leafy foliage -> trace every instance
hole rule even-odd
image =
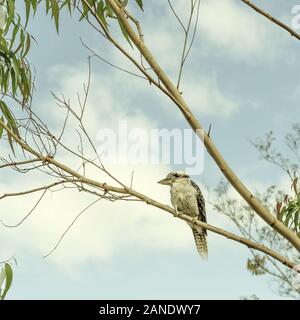
[[[266,259],[265,256],[263,256],[255,255],[254,258],[250,259],[248,259],[247,264],[247,269],[254,275],[262,275],[266,273],[265,268]]]
[[[19,14],[15,12],[15,1],[11,0],[7,0],[1,5],[6,14],[6,21],[4,27],[0,29],[0,83],[1,93],[5,94],[9,93],[13,96],[21,95],[24,102],[29,99],[31,92],[31,75],[29,67],[26,62],[26,58],[31,46],[31,37],[29,33],[27,33],[21,23],[21,18]],[[28,18],[26,14],[26,25],[28,20]]]
[[[277,202],[277,216],[279,220],[280,220],[288,227],[296,233],[299,238],[300,236],[300,221],[299,217],[300,213],[300,192],[297,183],[298,183],[298,179],[296,176],[292,182],[291,187],[294,193],[294,196],[285,195],[284,200],[279,202]]]
[[[72,15],[75,7],[81,12],[80,21],[84,19],[89,20],[91,15],[96,16],[100,19],[102,23],[104,28],[108,30],[108,18],[115,19],[117,18],[113,13],[113,11],[107,0],[80,0],[76,1],[72,0],[66,0],[62,1],[54,0],[45,0],[46,8],[46,13],[51,12],[51,16],[55,23],[56,28],[58,33],[59,29],[60,12],[63,8],[67,8],[70,14]],[[135,0],[136,3],[141,10],[143,10],[143,0]],[[124,34],[122,25],[120,25],[121,30],[125,38],[127,38],[127,34]],[[122,1],[115,0],[122,6]],[[29,4],[30,7],[30,0],[26,0]],[[36,3],[38,1],[32,1]]]
[[[16,10],[16,0],[0,0],[0,19],[4,20],[0,26],[0,89],[2,96],[0,104],[0,120],[3,122],[18,135],[18,131],[12,111],[4,100],[3,97],[17,98],[21,96],[22,106],[31,98],[33,84],[32,83],[31,71],[26,58],[31,47],[32,37],[26,30],[31,14],[35,15],[40,4],[45,4],[46,14],[50,14],[56,29],[59,33],[59,24],[61,11],[66,8],[72,16],[76,8],[81,14],[79,21],[84,20],[90,21],[92,17],[99,22],[107,37],[109,34],[109,27],[108,18],[117,21],[124,39],[132,46],[131,41],[124,26],[122,21],[115,16],[108,0],[29,0],[24,0],[25,8],[25,22],[24,27],[21,23],[21,17]],[[142,11],[143,9],[143,0],[135,0],[135,2]],[[7,137],[12,150],[14,152],[11,136]],[[0,140],[3,135],[3,126],[0,126]],[[120,6],[125,6],[125,3],[118,1]]]
[[[216,199],[213,204],[216,211],[230,219],[244,237],[256,242],[267,246],[278,252],[284,256],[288,256],[292,260],[299,264],[300,260],[299,253],[284,239],[276,232],[259,218],[250,207],[241,200],[232,196],[232,191],[228,183],[222,180],[215,190],[216,195]],[[291,282],[292,276],[289,268],[285,268],[267,255],[259,255],[252,249],[250,249],[250,256],[247,260],[246,265],[247,270],[252,274],[256,276],[269,276],[272,281],[273,290],[282,296],[286,296],[296,298],[300,298],[300,291],[292,286]],[[264,193],[257,193],[255,194],[269,210],[274,212],[275,215],[274,203],[284,197],[284,193],[272,184]]]
[[[268,209],[279,219],[295,232],[299,235],[299,214],[300,210],[299,199],[299,184],[298,179],[300,171],[300,122],[293,125],[291,130],[284,138],[284,151],[280,152],[276,146],[276,139],[273,132],[267,133],[265,137],[257,139],[253,144],[259,153],[260,157],[280,169],[281,172],[290,179],[291,185],[292,195],[288,195],[276,185],[272,185],[263,193],[258,192],[255,194]],[[271,228],[262,222],[248,205],[239,199],[232,196],[231,190],[228,183],[221,180],[215,191],[216,195],[216,199],[213,204],[215,210],[229,218],[239,230],[243,236],[251,240],[265,245],[269,247],[299,264],[300,260],[299,253],[290,244]],[[258,255],[254,250],[250,249],[251,257],[248,258],[246,266],[249,272],[257,276],[269,276],[272,281],[273,288],[279,295],[299,299],[300,295],[300,290],[292,285],[292,275],[290,269],[284,268],[275,261],[266,255]]]
[[[1,18],[3,19],[0,30],[0,92],[2,96],[0,103],[0,118],[14,133],[18,135],[18,131],[13,114],[4,99],[6,97],[16,98],[21,96],[20,100],[22,101],[21,105],[24,105],[31,97],[32,86],[31,73],[26,57],[30,49],[31,43],[31,37],[29,33],[27,33],[21,23],[21,17],[15,10],[15,1],[11,0],[6,0],[1,2],[0,7],[2,13]],[[8,134],[8,140],[14,154],[14,151],[11,137]],[[3,126],[0,129],[0,139],[3,134]],[[31,1],[31,4],[35,2],[37,1]],[[26,24],[28,18],[26,15]],[[28,1],[25,2],[27,6]]]
[[[292,131],[285,136],[284,140],[288,150],[292,152],[293,157],[286,157],[285,154],[278,152],[274,146],[276,139],[273,132],[271,131],[267,133],[264,139],[258,139],[254,145],[258,150],[262,158],[274,164],[286,172],[291,180],[291,189],[294,195],[282,194],[280,198],[276,203],[276,217],[300,237],[300,195],[298,177],[299,177],[300,147],[300,125],[298,122],[292,126]]]

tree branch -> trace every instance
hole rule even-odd
[[[15,167],[21,165],[28,164],[36,162],[41,161],[41,160],[37,158],[35,159],[29,159],[24,161],[16,162],[7,162],[3,159],[1,158],[2,161],[6,163],[4,165],[0,165],[0,169],[7,167]]]
[[[32,189],[24,191],[11,193],[6,193],[1,196],[0,195],[0,200],[1,200],[7,197],[21,196],[37,192],[43,190],[47,190],[55,186],[69,182],[68,180],[64,180],[62,181],[58,181],[48,185]]]
[[[131,61],[136,68],[147,78],[150,84],[152,84],[152,83],[160,90],[165,94],[175,103],[177,103],[175,98],[170,94],[170,92],[163,87],[161,86],[160,82],[153,78],[134,58],[109,34],[106,34],[108,35],[104,37],[113,44],[127,59]],[[91,13],[101,27],[105,29],[101,20],[97,13],[90,5],[87,0],[82,0],[85,4],[89,8]],[[141,42],[143,42],[143,38],[140,38],[140,34],[138,37]],[[126,18],[129,14],[126,10]],[[131,19],[132,20],[133,16]]]
[[[144,202],[149,205],[156,207],[173,215],[175,214],[175,210],[169,206],[161,203],[131,188],[127,188],[124,184],[122,188],[116,187],[90,179],[80,174],[69,167],[57,161],[53,157],[45,156],[34,150],[29,146],[19,137],[0,119],[0,125],[15,141],[22,149],[35,156],[44,162],[52,165],[73,177],[75,177],[77,182],[98,188],[104,190],[104,194],[107,192],[112,192],[120,194],[130,195]],[[238,242],[249,247],[267,254],[292,269],[296,264],[273,250],[270,249],[265,246],[246,239],[217,227],[207,224],[195,218],[183,214],[178,217],[187,222],[194,224],[196,228],[199,226],[230,239]],[[101,199],[104,195],[100,195]]]
[[[260,14],[265,17],[272,22],[288,32],[294,37],[300,40],[300,35],[291,28],[279,20],[273,17],[272,15],[261,9],[250,1],[248,0],[240,0],[250,7]]]
[[[23,218],[17,223],[13,225],[9,225],[5,223],[1,220],[0,219],[0,223],[4,226],[8,228],[15,228],[21,225],[34,211],[41,201],[45,195],[48,189],[44,189],[43,193],[42,194],[39,198],[35,205],[33,207],[29,212],[30,213],[26,214],[24,218]]]

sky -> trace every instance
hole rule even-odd
[[[89,195],[79,194],[71,189],[53,193],[48,193],[33,215],[18,228],[10,229],[0,227],[0,261],[14,255],[18,263],[14,270],[14,282],[7,299],[236,299],[254,294],[262,299],[280,299],[273,290],[270,278],[253,276],[245,269],[249,253],[247,248],[213,233],[208,234],[209,260],[205,263],[197,254],[189,227],[183,222],[153,207],[133,202],[100,202],[81,217],[71,229],[57,250],[47,258],[42,258],[51,249],[75,216],[95,198]],[[199,120],[206,129],[212,124],[211,136],[225,158],[239,176],[251,190],[261,191],[273,183],[286,188],[289,184],[275,168],[260,160],[257,152],[249,142],[271,130],[277,134],[279,148],[283,143],[282,138],[299,118],[300,79],[299,42],[237,0],[202,0],[196,39],[184,71],[181,88],[184,97]],[[66,14],[62,16],[59,36],[42,7],[27,27],[37,41],[33,46],[29,57],[36,69],[36,90],[33,107],[54,131],[62,124],[63,116],[50,93],[64,94],[76,105],[76,92],[81,92],[88,75],[88,50],[82,46],[80,39],[101,56],[118,66],[134,70],[124,58],[85,23],[72,19]],[[130,129],[185,129],[189,128],[176,106],[147,82],[119,71],[97,59],[93,59],[91,89],[88,101],[85,124],[96,144],[99,130],[109,128],[117,129],[120,122],[126,120]],[[165,1],[145,1],[144,13],[139,12],[131,0],[130,7],[142,23],[146,43],[167,74],[176,81],[183,37],[180,27]],[[169,188],[157,184],[168,172],[181,166],[166,163],[150,164],[120,164],[106,163],[107,167],[117,176],[129,183],[134,169],[133,187],[165,204],[170,204]],[[16,191],[45,184],[50,179],[41,175],[17,175],[8,170],[0,172],[0,194]],[[0,219],[9,224],[16,223],[30,210],[39,195],[30,195],[19,199],[4,199],[0,205]],[[193,177],[208,198],[208,187],[212,191],[222,176],[212,159],[205,153],[203,173]],[[296,1],[279,0],[270,2],[253,1],[290,26],[293,18],[292,9]],[[228,230],[235,230],[229,221],[208,207],[208,222]],[[184,19],[187,15],[186,0],[175,0],[175,7]],[[72,125],[65,138],[66,144],[76,147],[76,134]],[[66,154],[62,154],[59,159],[71,165],[78,165]],[[93,179],[108,179],[92,169],[89,173]],[[1,154],[7,152],[6,147],[1,143]]]

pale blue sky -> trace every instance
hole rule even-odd
[[[209,233],[209,262],[203,262],[196,252],[190,230],[170,216],[163,217],[158,210],[132,203],[124,205],[100,204],[80,220],[54,255],[45,260],[41,257],[49,250],[71,219],[90,198],[67,192],[61,196],[52,195],[30,220],[18,230],[1,230],[0,241],[1,260],[11,253],[18,259],[13,286],[7,297],[13,299],[153,299],[157,298],[196,299],[237,299],[242,296],[254,294],[263,299],[277,298],[267,277],[253,277],[245,268],[248,255],[248,248]],[[281,172],[258,160],[257,152],[248,141],[264,134],[273,129],[281,139],[294,122],[299,121],[300,75],[299,51],[300,43],[237,0],[215,1],[202,5],[197,39],[184,73],[183,92],[192,109],[206,129],[212,123],[212,138],[232,167],[244,181],[254,189],[260,190],[273,183],[283,183]],[[74,95],[86,77],[88,52],[80,45],[80,38],[111,61],[126,67],[126,62],[84,23],[73,21],[66,15],[62,16],[59,37],[49,19],[40,11],[29,25],[29,29],[39,43],[32,48],[30,58],[37,70],[37,89],[34,106],[47,121],[54,124],[57,117],[50,91]],[[188,128],[187,124],[174,105],[146,83],[131,77],[95,60],[93,64],[93,81],[88,120],[93,125],[92,132],[100,127],[112,125],[125,118],[134,125],[138,123],[150,128]],[[171,76],[177,75],[176,65],[180,52],[176,41],[182,36],[174,18],[169,12],[167,4],[161,1],[145,1],[145,13],[140,16],[145,25],[145,40]],[[169,203],[168,190],[156,185],[156,181],[168,172],[171,167],[150,165],[136,169],[137,188],[164,202]],[[254,1],[290,25],[292,17],[291,9],[298,1],[279,0],[266,3],[262,1]],[[212,190],[221,177],[219,170],[206,154],[204,174],[194,179],[200,184],[208,184]],[[24,208],[30,207],[32,198],[25,203],[5,202],[0,210],[1,219],[13,222],[11,215],[16,218],[24,216]],[[25,176],[14,182],[7,171],[0,174],[0,194],[26,186]],[[208,212],[208,221],[219,226],[233,229],[229,222],[212,212]],[[120,167],[115,170],[122,176],[130,177],[130,168]],[[38,185],[41,180],[33,178],[29,181],[33,186]],[[182,11],[184,1],[176,1]]]

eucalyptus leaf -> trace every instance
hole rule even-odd
[[[13,272],[11,267],[10,264],[6,263],[5,264],[4,268],[6,276],[5,283],[5,288],[4,286],[3,294],[1,296],[1,300],[4,300],[7,293],[11,286],[13,278]]]
[[[138,5],[143,12],[143,1],[141,0],[135,0]]]

